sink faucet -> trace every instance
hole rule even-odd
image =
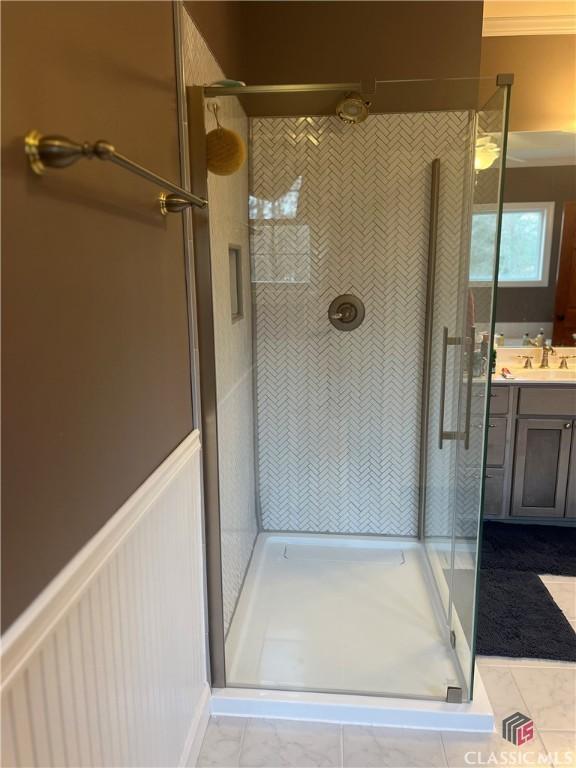
[[[541,369],[545,369],[549,368],[549,354],[555,355],[555,351],[553,347],[549,345],[545,344],[542,347],[542,356],[541,361],[539,367]]]
[[[532,369],[532,356],[530,355],[516,355],[516,358],[517,357],[524,360],[523,368],[526,369]]]
[[[568,369],[568,359],[576,357],[576,355],[562,355],[560,358],[560,363],[559,368],[562,369]]]
[[[528,339],[528,342],[531,346],[542,349],[542,354],[541,361],[539,367],[541,369],[545,369],[549,368],[549,354],[555,355],[555,351],[552,346],[549,345],[542,341],[541,340],[543,337],[539,335],[534,339]],[[540,343],[539,342],[539,336],[540,338]]]

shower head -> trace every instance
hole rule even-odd
[[[228,79],[224,79],[210,83],[208,87],[220,87],[225,88],[240,87],[244,87],[247,85],[244,81]]]
[[[347,94],[338,104],[336,110],[337,116],[344,122],[348,124],[354,124],[359,123],[365,120],[369,113],[369,109],[371,102],[363,99],[362,95],[356,92],[352,92]]]

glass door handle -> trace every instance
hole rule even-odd
[[[467,381],[466,404],[464,438],[464,448],[468,451],[470,444],[471,409],[472,398],[473,378],[474,347],[475,347],[476,330],[474,326],[470,326],[470,336],[466,340],[468,349],[467,368]]]
[[[462,435],[458,432],[444,430],[445,406],[446,384],[447,354],[448,346],[459,346],[463,343],[461,337],[450,337],[448,334],[448,328],[443,326],[442,337],[442,355],[441,370],[440,393],[439,416],[439,434],[438,447],[442,450],[444,441],[459,439]]]

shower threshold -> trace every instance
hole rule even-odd
[[[474,703],[457,705],[444,702],[447,686],[462,686],[455,656],[446,639],[448,630],[441,626],[431,575],[418,540],[339,535],[262,533],[258,537],[251,562],[226,641],[227,688],[214,691],[213,710],[218,713],[318,719],[465,730],[492,730],[492,713],[482,685],[477,679]]]

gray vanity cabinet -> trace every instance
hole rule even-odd
[[[509,440],[510,425],[508,416],[510,408],[510,387],[506,386],[492,387],[490,394],[490,411],[487,436],[487,449],[483,512],[485,517],[501,517],[506,506],[506,491],[508,483],[508,473],[506,468]],[[482,407],[483,402],[481,389],[478,393],[478,407]]]
[[[509,411],[509,399],[510,401],[509,393],[510,387],[506,386],[495,386],[491,388],[490,397],[490,415],[492,416],[507,415]]]
[[[511,513],[512,517],[563,517],[565,512],[573,426],[573,422],[564,419],[520,418],[517,423]]]
[[[568,474],[568,485],[565,516],[574,520],[576,517],[576,420],[573,422],[572,433],[572,445],[570,455],[570,460]]]
[[[490,410],[483,514],[487,518],[505,520],[528,520],[576,522],[576,386],[505,384],[492,385],[490,396]],[[479,409],[482,403],[480,388],[476,395]]]
[[[485,478],[484,501],[484,516],[492,518],[502,515],[504,492],[505,471],[503,468],[487,467]]]
[[[491,415],[489,419],[487,441],[487,464],[493,466],[500,466],[504,464],[505,458],[506,437],[507,423],[507,418],[495,417]]]

